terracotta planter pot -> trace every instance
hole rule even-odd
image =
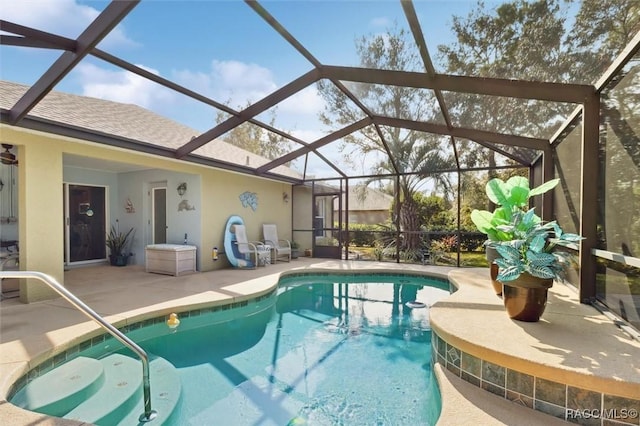
[[[521,321],[530,322],[538,322],[546,307],[548,289],[553,285],[553,279],[546,279],[535,277],[527,273],[523,273],[516,280],[503,282],[503,297],[504,305],[510,318]]]
[[[497,276],[499,272],[499,268],[497,264],[491,262],[490,267],[490,275],[492,283],[493,289],[497,296],[501,297],[503,292],[503,287],[502,282],[501,282],[497,280]]]
[[[486,247],[486,258],[490,266],[490,275],[495,294],[496,293],[497,296],[501,296],[503,291],[502,283],[499,281],[497,281],[497,278],[499,267],[494,263],[495,259],[500,258],[500,256],[496,249],[491,247]]]

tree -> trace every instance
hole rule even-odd
[[[443,197],[434,194],[426,195],[420,192],[413,193],[413,200],[418,212],[418,219],[422,230],[431,231],[439,231],[452,229],[455,225],[455,221],[451,209],[451,203]],[[395,199],[391,207],[392,212],[395,211]]]
[[[528,170],[523,168],[514,168],[495,171],[490,176],[488,173],[466,172],[461,174],[462,181],[460,199],[461,197],[461,222],[460,226],[461,230],[474,232],[478,230],[469,216],[474,209],[491,211],[495,208],[486,196],[485,188],[487,183],[491,178],[496,177],[506,182],[510,178],[514,176],[519,176],[528,177]]]
[[[454,16],[452,27],[456,40],[452,45],[442,45],[438,47],[440,61],[447,73],[485,77],[493,77],[540,81],[566,81],[570,63],[558,59],[563,56],[563,37],[565,33],[566,9],[561,9],[560,0],[541,0],[532,2],[521,0],[501,4],[494,10],[488,10],[481,1],[466,17]],[[574,105],[479,95],[455,94],[448,97],[448,106],[456,120],[464,127],[476,128],[493,132],[540,137],[548,137],[561,124]],[[497,165],[495,152],[463,141],[461,161],[467,166],[486,165],[493,167]]]
[[[640,3],[636,0],[581,0],[573,26],[569,25],[568,14],[577,2],[573,0],[541,0],[535,1],[515,0],[490,10],[481,1],[467,17],[454,16],[452,27],[457,40],[452,46],[439,46],[439,58],[447,73],[528,80],[579,83],[593,83],[599,78],[615,57],[640,29]],[[549,138],[575,105],[549,102],[525,101],[495,97],[459,94],[447,98],[452,114],[464,126],[497,132]],[[467,144],[461,148],[461,162],[469,167],[482,164],[496,166],[496,153]],[[619,133],[630,134],[623,129],[625,122],[615,120],[615,112],[606,114],[614,127],[618,125]],[[602,108],[610,110],[610,103],[605,94]],[[498,173],[489,171],[490,177],[496,177]],[[633,146],[633,142],[628,142],[625,147]]]
[[[431,180],[434,186],[446,193],[451,193],[451,186],[446,175],[436,171],[453,167],[453,163],[449,154],[441,149],[443,142],[439,136],[397,128],[380,126],[380,130],[400,174],[396,189],[400,194],[400,202],[394,215],[399,218],[401,231],[406,232],[400,249],[417,249],[420,245],[420,229],[419,210],[414,197],[425,179]],[[427,92],[408,87],[361,84],[350,88],[363,104],[379,115],[419,121],[435,120],[434,100]],[[406,71],[423,69],[422,62],[416,50],[411,49],[413,42],[408,33],[396,26],[382,34],[364,36],[356,40],[356,48],[362,67]],[[371,174],[395,174],[396,170],[375,126],[368,126],[360,131],[345,137],[340,148],[347,158],[373,158]],[[363,111],[347,99],[337,87],[328,81],[320,81],[317,88],[326,102],[325,110],[320,114],[321,121],[334,128],[341,128],[363,117]]]
[[[454,16],[452,28],[457,41],[450,46],[442,45],[438,46],[439,58],[446,72],[456,74],[540,81],[580,83],[593,83],[640,29],[640,3],[636,0],[582,0],[573,26],[569,29],[567,15],[574,0],[540,0],[534,1],[514,0],[489,11],[482,1],[467,17]],[[491,131],[540,137],[549,137],[575,105],[550,102],[536,102],[486,96],[457,95],[450,97],[452,101],[449,106],[463,125]],[[465,159],[473,162],[480,158],[477,150],[470,150]]]
[[[584,0],[581,5],[572,30],[568,36],[567,43],[569,55],[568,60],[573,64],[571,68],[573,81],[591,83],[605,71],[612,59],[624,49],[636,33],[640,32],[640,3],[636,0]]]
[[[455,221],[451,211],[451,203],[444,198],[433,194],[427,196],[420,193],[415,194],[417,204],[419,207],[420,220],[424,230],[436,230],[440,231],[444,230],[448,230],[455,226]]]
[[[289,152],[291,149],[292,142],[281,136],[249,122],[243,124],[238,126],[221,136],[222,140],[233,145],[266,158],[273,160]],[[216,114],[216,123],[218,124],[222,122],[227,118],[226,114],[221,111]],[[273,127],[276,119],[276,112],[273,111],[268,124]]]

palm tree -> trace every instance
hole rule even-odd
[[[447,176],[436,171],[452,168],[450,145],[439,136],[395,127],[371,125],[343,138],[341,149],[346,160],[356,159],[364,163],[363,158],[373,157],[370,173],[378,174],[398,175],[398,187],[394,189],[400,193],[400,201],[394,214],[399,218],[400,230],[407,233],[401,244],[401,249],[417,249],[420,245],[420,235],[414,232],[420,230],[418,209],[413,196],[425,183],[425,179],[431,180],[435,188],[450,192],[450,183]],[[435,99],[430,91],[407,87],[372,84],[353,84],[348,87],[369,111],[377,115],[416,121],[440,121],[433,108]],[[356,48],[362,67],[371,68],[410,71],[423,70],[423,64],[407,32],[396,27],[384,33],[362,38],[356,41]],[[325,109],[319,116],[325,124],[338,129],[364,116],[365,112],[351,101],[332,82],[322,81],[318,83],[318,91],[326,101]],[[379,179],[369,179],[368,184]]]

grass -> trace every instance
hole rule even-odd
[[[461,265],[472,267],[487,267],[489,266],[484,252],[461,252]]]

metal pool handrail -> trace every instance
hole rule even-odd
[[[151,399],[149,373],[149,360],[146,351],[113,326],[68,290],[58,283],[56,279],[44,273],[32,271],[0,271],[0,280],[6,278],[28,278],[37,279],[45,283],[78,309],[87,316],[92,319],[119,341],[138,355],[142,362],[143,372],[143,383],[144,413],[140,415],[139,422],[148,422],[156,418],[157,412],[151,409]]]

